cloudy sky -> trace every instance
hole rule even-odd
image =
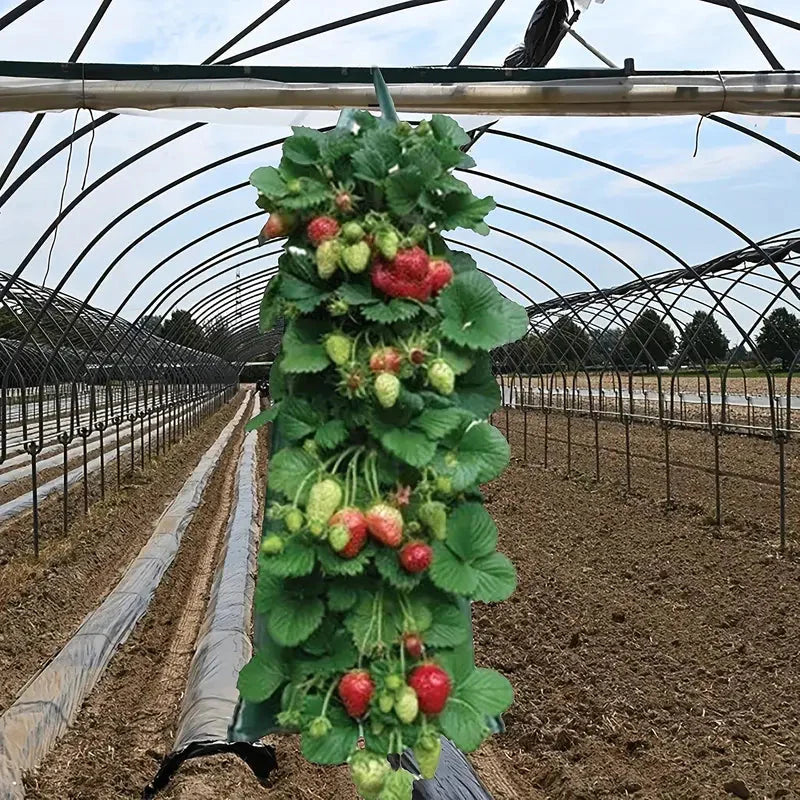
[[[132,204],[185,173],[220,158],[286,135],[290,124],[326,125],[333,117],[324,113],[186,112],[125,114],[98,129],[87,168],[88,136],[73,148],[64,202],[79,196],[84,179],[90,184],[126,157],[196,120],[211,122],[145,157],[86,196],[59,227],[46,284],[54,287],[68,274],[64,290],[82,298],[107,271],[91,302],[134,319],[166,285],[208,258],[253,236],[260,224],[254,219],[229,226],[200,244],[184,247],[197,237],[255,211],[253,192],[247,188],[227,192],[159,228],[131,248],[131,243],[163,219],[214,192],[243,182],[255,166],[278,161],[277,148],[265,148],[183,183],[112,226],[84,258],[81,252],[94,235]],[[550,200],[482,178],[471,179],[477,190],[547,221],[543,222],[498,208],[489,222],[533,243],[528,244],[498,231],[487,240],[466,235],[455,237],[490,251],[478,261],[517,289],[500,288],[522,302],[626,282],[634,276],[629,268],[569,231],[577,231],[643,274],[677,267],[680,260],[693,264],[745,245],[742,238],[715,220],[638,183],[538,145],[524,145],[499,136],[485,136],[473,150],[480,170],[597,211],[663,245],[673,256],[629,230]],[[796,208],[800,163],[735,131],[709,121],[702,123],[698,156],[693,157],[697,117],[635,119],[574,118],[507,118],[497,126],[589,155],[643,175],[703,205],[756,240],[798,228]],[[593,6],[580,18],[579,33],[617,63],[632,56],[640,69],[766,70],[764,58],[729,11],[697,0],[609,0]],[[200,63],[268,6],[266,0],[114,0],[82,57],[87,62]],[[491,3],[487,0],[444,0],[278,48],[243,63],[400,66],[447,63]],[[65,151],[24,184],[0,211],[0,270],[12,272],[30,253],[59,208],[67,164]],[[96,10],[99,0],[48,0],[0,33],[2,59],[65,61]],[[274,17],[235,46],[233,53],[388,3],[377,0],[290,0]],[[464,63],[496,66],[521,39],[535,1],[507,0]],[[181,283],[178,290],[162,296],[157,311],[190,306],[233,280],[236,258]],[[11,179],[74,128],[75,113],[48,114]],[[786,68],[800,68],[800,33],[766,22],[755,23]],[[739,117],[737,122],[800,151],[800,121]],[[6,162],[32,118],[22,114],[0,115],[0,165]],[[568,37],[550,66],[598,66],[596,59]],[[44,279],[52,237],[33,255],[23,277],[40,284]],[[798,19],[797,0],[754,0],[755,6]],[[767,295],[751,286],[738,294],[742,303],[763,308]],[[266,258],[239,267],[243,278],[261,272],[275,260]],[[745,327],[755,316],[743,304],[737,308]],[[0,16],[19,2],[0,0]],[[696,307],[690,295],[679,303],[687,312]],[[523,265],[534,277],[522,274],[507,262]],[[88,111],[78,114],[78,127],[89,121]],[[213,318],[213,304],[201,314]]]

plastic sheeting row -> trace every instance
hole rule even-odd
[[[252,394],[248,392],[234,416],[203,456],[177,495],[160,517],[149,540],[128,568],[121,580],[99,607],[86,617],[74,635],[51,662],[29,683],[15,702],[0,718],[0,800],[20,800],[24,797],[23,774],[39,765],[76,716],[84,701],[103,674],[112,657],[147,610],[158,585],[177,554],[183,536],[201,502],[202,495],[233,433],[249,406]]]

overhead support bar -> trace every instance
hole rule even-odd
[[[522,115],[637,116],[703,114],[719,112],[759,115],[800,115],[800,72],[771,73],[703,74],[635,74],[625,77],[597,77],[541,81],[458,83],[399,83],[389,84],[397,109],[405,112],[467,114]],[[91,80],[0,77],[0,111],[40,112],[89,108],[99,111],[132,109],[153,110],[182,108],[336,110],[346,107],[377,107],[372,84],[343,83],[323,84],[277,82],[251,78],[136,80]]]

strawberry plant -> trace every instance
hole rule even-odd
[[[450,250],[441,233],[461,227],[486,234],[485,215],[495,206],[491,198],[478,198],[452,171],[473,163],[462,149],[469,139],[454,120],[438,115],[417,127],[355,110],[329,133],[298,127],[284,145],[280,166],[258,168],[251,177],[261,207],[271,215],[261,237],[287,236],[277,275],[268,283],[259,315],[263,331],[284,317],[287,331],[270,379],[274,405],[251,422],[251,428],[274,420],[276,446],[269,466],[268,517],[259,559],[256,605],[260,623],[255,655],[240,673],[239,690],[246,704],[274,704],[279,729],[300,731],[303,755],[316,764],[349,763],[354,782],[363,798],[410,798],[412,777],[389,770],[387,756],[412,748],[424,777],[434,776],[444,734],[465,751],[475,750],[488,734],[487,719],[505,711],[512,701],[512,687],[502,675],[473,665],[468,601],[503,601],[515,590],[515,568],[497,549],[497,528],[482,503],[478,485],[497,477],[509,463],[509,445],[486,419],[499,403],[499,389],[491,371],[489,351],[521,337],[528,327],[525,310],[504,298],[467,253]]]

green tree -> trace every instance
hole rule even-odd
[[[152,333],[156,335],[161,335],[162,325],[162,317],[159,315],[152,314],[143,316],[139,321],[139,325],[142,330]]]
[[[204,349],[206,344],[206,338],[201,326],[192,316],[191,311],[176,309],[169,318],[163,322],[161,336],[177,344],[197,349]]]
[[[551,368],[560,367],[574,367],[584,364],[591,348],[591,341],[583,322],[567,316],[557,319],[550,328],[542,334],[542,341],[544,348],[544,360]]]
[[[800,318],[783,308],[777,308],[764,320],[764,324],[757,337],[757,345],[764,358],[768,361],[780,360],[782,370],[788,370],[800,348]]]
[[[206,344],[206,348],[208,352],[223,358],[227,357],[233,338],[232,334],[225,320],[223,319],[218,319],[208,326],[205,332]]]
[[[676,337],[671,327],[652,309],[644,309],[630,324],[626,329],[623,335],[620,348],[624,356],[625,361],[631,366],[646,364],[649,370],[666,364],[675,349]]]
[[[712,315],[703,311],[697,311],[690,322],[685,327],[682,334],[680,348],[681,352],[685,351],[682,358],[684,362],[699,364],[715,363],[725,358],[728,351],[729,341]]]

